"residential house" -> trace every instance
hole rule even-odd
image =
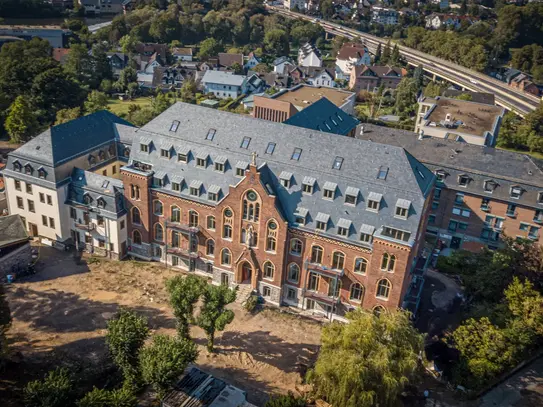
[[[129,58],[126,54],[119,52],[108,52],[107,57],[114,77],[119,78],[120,72],[128,66],[128,62]]]
[[[399,17],[399,12],[393,9],[380,7],[372,7],[372,22],[379,24],[386,25],[397,25]]]
[[[299,48],[298,53],[298,66],[309,67],[322,67],[323,63],[323,59],[321,54],[318,48],[312,44],[307,43]]]
[[[326,68],[318,67],[301,67],[300,69],[303,74],[304,81],[310,85],[315,86],[336,87],[336,84],[334,80],[334,75],[332,71]]]
[[[530,76],[522,73],[516,76],[510,81],[510,86],[538,97],[541,92],[538,86],[533,83]]]
[[[154,53],[147,61],[142,61],[141,69],[137,73],[137,80],[140,86],[149,88],[153,86],[153,82],[155,71],[158,68],[163,67],[163,63],[161,58],[159,57],[158,53]]]
[[[248,57],[244,64],[244,67],[246,71],[253,69],[255,66],[261,63],[261,59],[258,57],[252,52],[248,55]]]
[[[16,276],[19,272],[26,270],[32,262],[32,252],[30,244],[30,240],[23,221],[19,215],[10,215],[8,216],[0,216],[0,279],[5,280],[7,274],[11,274]]]
[[[182,86],[185,80],[190,79],[196,80],[197,70],[185,67],[182,64],[170,67],[160,67],[155,69],[153,79],[152,87],[166,90],[171,89],[180,89]]]
[[[127,251],[127,243],[123,236],[128,226],[122,215],[119,179],[121,167],[127,164],[134,135],[137,129],[131,124],[107,111],[100,111],[66,123],[51,127],[22,146],[9,153],[7,165],[3,172],[6,188],[9,212],[21,216],[26,229],[30,235],[50,244],[63,246],[83,242],[94,245],[113,258],[123,258]],[[108,227],[104,228],[98,223],[102,217]],[[96,223],[96,227],[90,225],[86,220]],[[88,199],[84,195],[88,189]]]
[[[246,76],[238,75],[228,72],[210,70],[206,70],[201,82],[205,94],[213,93],[217,97],[223,99],[230,98],[234,99],[247,92]]]
[[[157,53],[157,58],[161,61],[166,64],[168,60],[167,58],[168,52],[168,44],[150,43],[138,43],[135,47],[135,51],[143,62],[146,62]]]
[[[133,0],[123,0],[122,5],[123,10],[123,14],[125,14],[133,9],[135,5],[135,1]]]
[[[118,14],[123,12],[123,0],[78,0],[79,4],[85,8],[85,14],[90,14],[94,15],[99,14]]]
[[[274,68],[274,72],[281,74],[288,74],[289,71],[295,67],[295,64],[289,57],[283,56],[282,57],[276,58],[273,62],[272,64]]]
[[[466,15],[445,14],[439,13],[435,13],[430,15],[425,18],[426,24],[426,28],[433,29],[439,29],[443,27],[454,29],[460,29],[462,22],[471,25],[480,19]]]
[[[306,3],[305,0],[284,0],[283,4],[286,9],[297,11],[304,11]]]
[[[177,103],[137,131],[128,165],[122,168],[126,207],[131,215],[128,224],[130,255],[142,259],[159,261],[169,266],[209,278],[214,283],[240,288],[240,292],[254,290],[267,304],[292,306],[329,319],[343,319],[345,312],[360,307],[377,313],[391,312],[408,303],[413,286],[419,287],[420,264],[425,264],[424,233],[433,195],[435,177],[426,167],[401,148],[269,121],[184,103]]]
[[[336,66],[335,77],[336,79],[349,80],[351,72],[353,67],[359,65],[371,65],[371,58],[367,47],[363,44],[353,43],[349,42],[344,44],[338,52],[336,59]]]
[[[52,55],[53,59],[54,59],[62,65],[64,65],[65,64],[67,59],[70,52],[70,48],[52,48]]]
[[[192,61],[193,59],[193,50],[192,48],[188,48],[174,47],[171,52],[172,52],[172,56],[174,60],[179,62],[182,61]]]
[[[357,128],[360,123],[356,118],[348,114],[324,97],[313,103],[306,108],[300,111],[285,121],[283,122],[286,124],[339,135],[351,137],[355,137]]]
[[[502,233],[512,238],[530,239],[540,245],[543,245],[543,173],[535,160],[526,154],[519,153],[451,140],[418,135],[412,132],[364,124],[364,132],[357,137],[367,140],[402,147],[436,174],[437,180],[428,221],[427,232],[435,236],[449,248],[479,251],[483,247],[496,248],[502,245]]]
[[[232,68],[233,64],[238,64],[242,69],[244,65],[244,59],[243,54],[218,53],[218,65],[222,68]]]
[[[403,68],[375,65],[371,66],[363,65],[358,65],[353,68],[350,78],[349,86],[352,91],[357,92],[364,90],[374,92],[382,85],[387,89],[395,89],[398,85],[403,77],[407,75],[407,71]]]
[[[249,94],[263,92],[266,86],[266,82],[262,79],[260,78],[258,74],[250,74],[252,75],[247,75],[245,82],[245,89],[246,87],[245,93]]]
[[[430,98],[424,97],[419,100],[419,109],[414,131],[420,134],[437,138],[454,140],[484,146],[494,146],[498,136],[501,123],[505,110],[501,107],[469,101],[442,97]]]

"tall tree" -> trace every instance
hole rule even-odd
[[[124,380],[127,385],[133,385],[137,384],[140,376],[139,361],[139,354],[142,347],[149,334],[149,330],[146,318],[139,316],[132,311],[121,308],[115,317],[107,322],[106,343],[110,353],[115,363],[123,373]]]
[[[278,56],[287,56],[289,53],[289,39],[288,35],[286,31],[282,29],[274,29],[269,31],[265,34],[264,41],[264,47],[268,52]]]
[[[390,63],[391,55],[390,40],[388,40],[385,46],[384,50],[380,59],[380,62],[382,65]]]
[[[84,109],[86,114],[91,114],[103,110],[107,109],[108,101],[107,95],[103,93],[96,90],[94,90],[88,95],[87,99],[84,103]]]
[[[218,55],[218,53],[222,51],[223,47],[222,44],[213,38],[207,38],[200,43],[200,48],[198,54],[198,58],[204,58]]]
[[[38,129],[38,123],[33,109],[25,96],[18,96],[10,107],[8,115],[5,122],[5,128],[9,136],[12,143],[20,143],[28,140],[36,134]]]
[[[400,51],[399,53],[399,48],[397,44],[395,44],[392,51],[390,58],[390,64],[394,66],[395,66],[399,65],[401,58]]]
[[[23,395],[26,407],[64,407],[72,404],[73,388],[73,383],[69,371],[64,368],[59,368],[52,371],[48,372],[43,380],[37,380],[29,382],[25,387],[23,391]]]
[[[178,337],[187,339],[190,337],[189,332],[189,324],[193,318],[194,306],[202,294],[207,284],[202,278],[193,275],[187,276],[176,276],[166,281],[166,287],[170,297],[169,302],[173,309],[174,314],[176,318],[177,331]]]
[[[419,89],[417,83],[413,78],[406,77],[401,80],[396,89],[396,96],[395,109],[396,113],[401,115],[408,116],[414,114],[416,110],[417,96]]]
[[[153,386],[160,399],[164,396],[166,391],[184,371],[188,364],[194,362],[198,354],[196,346],[191,340],[187,339],[174,338],[166,335],[155,335],[153,339],[152,343],[141,351],[139,359],[144,382]]]
[[[347,314],[348,324],[335,322],[324,327],[321,338],[322,346],[314,369],[309,372],[307,378],[314,386],[315,396],[321,397],[334,406],[359,407],[368,407],[378,405],[384,407],[397,405],[399,396],[406,385],[415,381],[421,371],[419,356],[423,349],[423,336],[412,326],[409,313],[403,311],[384,313],[379,317],[360,309]]]
[[[56,117],[55,125],[57,125],[65,123],[76,119],[80,117],[81,115],[81,110],[80,106],[75,108],[69,109],[62,109],[57,112]]]
[[[416,82],[418,88],[421,89],[422,89],[424,82],[424,74],[423,67],[422,65],[418,65],[415,69],[413,73],[413,78]]]
[[[3,283],[0,283],[0,367],[6,358],[8,351],[7,340],[6,335],[11,325],[11,321],[12,321],[10,308],[7,300]]]
[[[72,44],[64,66],[64,70],[74,76],[81,84],[89,87],[92,89],[96,89],[100,82],[96,76],[94,62],[93,58],[85,44]]]
[[[130,83],[137,83],[137,73],[135,69],[129,66],[120,71],[119,78],[115,85],[116,89],[120,92],[126,91]]]
[[[113,390],[99,389],[94,387],[92,391],[88,392],[82,399],[77,402],[77,407],[136,407],[138,404],[138,400],[131,389],[126,386]]]
[[[374,56],[374,65],[379,65],[381,61],[382,57],[382,47],[380,42],[377,47],[376,52]]]
[[[234,312],[225,308],[229,304],[235,301],[236,297],[236,291],[228,288],[226,285],[215,286],[211,285],[207,285],[203,295],[203,305],[197,320],[197,324],[206,332],[207,340],[207,350],[213,353],[215,335],[216,331],[223,331],[227,324],[233,322],[234,316]]]

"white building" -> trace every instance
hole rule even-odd
[[[289,57],[283,56],[278,58],[277,58],[273,61],[274,71],[275,73],[284,74],[288,74],[295,66],[293,62]]]
[[[313,44],[307,43],[299,48],[298,53],[298,65],[305,67],[322,67],[323,61],[320,51]]]
[[[129,123],[106,111],[102,111],[53,127],[9,154],[4,174],[9,213],[20,215],[30,235],[39,238],[46,244],[73,244],[88,241],[87,249],[100,251],[114,258],[122,258],[126,253],[126,235],[122,230],[126,227],[125,214],[122,197],[123,193],[122,184],[118,181],[121,167],[127,164],[133,137],[136,129]],[[91,219],[95,219],[97,227],[89,226]],[[77,134],[77,141],[69,140]]]
[[[372,22],[385,25],[397,25],[398,23],[399,14],[397,10],[379,7],[372,7]]]
[[[306,8],[306,4],[305,0],[284,0],[284,8],[291,10],[293,10],[297,9],[300,11],[304,11]]]
[[[345,43],[339,51],[336,60],[336,70],[335,77],[336,79],[349,80],[352,69],[354,66],[363,65],[371,65],[371,57],[368,49],[364,44],[350,43]]]

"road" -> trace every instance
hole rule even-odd
[[[422,65],[426,72],[437,76],[468,90],[491,93],[495,95],[497,104],[523,117],[536,108],[540,102],[539,98],[515,89],[500,81],[487,75],[421,52],[398,44],[401,54],[408,63],[415,66]],[[296,18],[320,24],[328,32],[335,35],[341,35],[349,39],[362,38],[370,51],[374,53],[379,43],[383,46],[387,43],[384,39],[359,31],[326,21],[317,20],[313,17],[271,6],[267,6],[269,11],[278,13],[290,18]]]

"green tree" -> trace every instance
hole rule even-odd
[[[213,38],[207,38],[201,42],[199,47],[198,58],[205,58],[215,56],[217,56],[219,52],[221,52],[223,48],[222,44]]]
[[[113,390],[99,389],[95,387],[80,400],[77,403],[77,407],[136,407],[138,403],[137,398],[129,387],[126,386],[119,389]]]
[[[137,83],[137,73],[135,69],[129,66],[120,71],[119,78],[115,85],[115,86],[118,91],[122,92],[126,91],[130,83]]]
[[[126,92],[127,96],[131,99],[135,98],[138,95],[140,88],[138,84],[138,83],[133,82],[128,85]]]
[[[396,66],[400,64],[401,56],[399,50],[399,48],[397,44],[395,44],[390,57],[390,61],[389,63],[394,66]]]
[[[63,67],[65,71],[77,79],[82,85],[86,85],[92,89],[96,89],[99,85],[100,81],[95,72],[94,61],[92,56],[89,52],[89,50],[85,44],[76,43],[71,45],[69,54]]]
[[[157,116],[166,110],[171,105],[171,101],[168,99],[167,95],[162,92],[160,92],[152,99],[151,104],[151,108],[155,116]]]
[[[135,52],[135,48],[138,42],[135,38],[130,35],[124,35],[119,41],[119,45],[121,46],[122,52],[128,55],[130,55]]]
[[[508,304],[508,308],[513,318],[515,318],[521,321],[525,330],[528,329],[534,332],[535,335],[543,336],[543,298],[541,294],[533,288],[533,284],[528,280],[522,282],[518,277],[514,277],[512,282],[507,288],[504,293]]]
[[[424,96],[429,97],[434,97],[441,96],[441,94],[443,90],[441,86],[437,83],[433,81],[430,81],[426,86],[423,91]]]
[[[323,0],[320,4],[321,11],[322,15],[325,19],[329,19],[333,16],[334,12],[334,6],[332,0]]]
[[[243,66],[240,64],[236,62],[237,63],[232,64],[230,68],[232,71],[233,69],[234,74],[238,75],[242,75],[244,72]]]
[[[423,67],[422,65],[418,65],[415,69],[413,73],[413,78],[416,82],[418,89],[422,89],[423,88],[424,80],[424,74]]]
[[[55,125],[57,125],[65,123],[76,119],[80,117],[81,115],[81,110],[80,106],[75,108],[69,109],[62,109],[57,112],[56,117]]]
[[[390,63],[391,55],[390,40],[388,40],[385,46],[381,57],[380,60],[381,65],[391,64]]]
[[[108,100],[107,95],[103,93],[96,90],[94,90],[88,95],[87,99],[84,103],[84,109],[86,114],[91,114],[108,108]]]
[[[287,395],[281,395],[272,397],[265,405],[265,407],[305,407],[307,403],[305,399],[300,397],[301,398],[295,397],[291,392]]]
[[[111,67],[107,55],[106,50],[102,44],[97,44],[92,47],[92,59],[94,79],[94,84],[100,84],[103,80],[108,79],[112,79],[113,75]]]
[[[217,286],[207,285],[203,293],[203,305],[197,320],[197,324],[206,332],[207,340],[207,350],[212,353],[214,349],[214,340],[216,331],[223,331],[227,324],[233,322],[234,316],[234,312],[225,308],[229,304],[235,301],[237,292],[224,285]]]
[[[1,282],[0,285],[0,366],[2,365],[8,353],[8,348],[6,335],[11,325],[11,321],[12,321],[10,308],[6,296],[4,286]]]
[[[416,110],[418,88],[417,81],[412,78],[404,77],[397,86],[396,91],[396,96],[395,109],[396,113],[402,115],[406,116],[414,114]]]
[[[382,47],[380,42],[377,47],[376,52],[374,56],[374,65],[378,65],[381,63],[382,55]]]
[[[149,334],[149,330],[146,318],[135,314],[133,311],[121,308],[113,319],[109,320],[107,324],[106,341],[109,351],[115,363],[122,372],[126,383],[129,385],[137,384],[140,374],[138,360],[139,354],[142,347]]]
[[[259,63],[252,69],[256,72],[261,74],[265,74],[271,72],[271,69],[267,64],[263,63]]]
[[[58,368],[47,373],[43,380],[37,380],[29,382],[25,387],[23,391],[24,402],[26,407],[64,407],[71,404],[73,393],[73,384],[68,370],[64,368]]]
[[[153,337],[153,342],[142,350],[140,354],[140,364],[143,378],[145,383],[153,385],[161,400],[167,390],[183,372],[188,365],[196,360],[198,353],[196,346],[191,340],[176,338],[164,335],[157,335]]]
[[[166,281],[166,287],[169,294],[169,302],[173,309],[174,314],[176,318],[177,331],[178,337],[187,339],[190,337],[189,332],[189,324],[193,318],[194,306],[202,294],[207,284],[202,278],[193,275],[187,276],[176,276]]]
[[[26,97],[22,96],[18,96],[10,107],[4,126],[10,138],[10,142],[15,143],[20,143],[28,140],[35,135],[38,129],[38,123],[34,111]]]
[[[288,35],[286,31],[282,29],[274,29],[269,31],[265,34],[264,41],[264,46],[267,52],[278,56],[289,55],[289,40]]]
[[[362,310],[347,313],[348,324],[335,322],[324,327],[321,339],[322,345],[315,367],[308,372],[307,380],[314,385],[315,396],[324,398],[327,402],[335,406],[355,407],[386,406],[397,406],[399,396],[407,384],[412,383],[417,379],[421,370],[419,356],[423,350],[423,337],[412,325],[409,313],[403,311],[384,313],[379,317]]]

